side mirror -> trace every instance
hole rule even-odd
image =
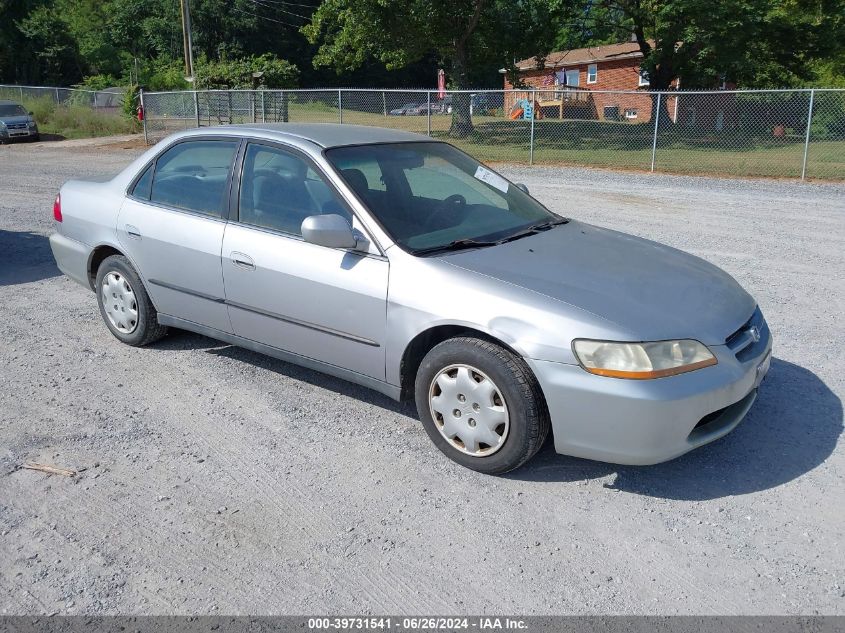
[[[34,116],[34,112],[32,111],[30,111],[28,112],[29,116]]]
[[[527,186],[525,184],[521,183],[516,183],[515,186],[519,189],[523,191],[524,193],[529,194],[529,190]]]
[[[302,236],[307,242],[331,248],[354,249],[358,247],[358,241],[348,221],[342,216],[335,214],[309,216],[303,220],[301,227]]]

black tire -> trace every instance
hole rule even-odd
[[[118,340],[129,345],[139,347],[147,345],[160,339],[167,334],[168,328],[159,324],[157,318],[157,313],[146,291],[140,278],[127,258],[121,255],[112,255],[103,260],[97,271],[95,291],[101,316],[109,330]],[[104,277],[114,272],[126,279],[134,294],[137,313],[137,319],[134,329],[130,332],[122,332],[113,324],[107,315],[103,300],[102,286]]]
[[[487,474],[502,474],[520,467],[538,452],[548,435],[550,424],[544,398],[535,378],[523,359],[500,346],[488,341],[471,337],[458,337],[442,342],[431,349],[421,362],[415,381],[415,396],[418,414],[429,437],[441,452],[454,461],[470,469]],[[503,445],[494,453],[481,457],[468,454],[454,447],[440,432],[433,418],[429,404],[429,394],[432,382],[443,369],[456,364],[465,364],[477,368],[491,379],[503,397],[509,414],[509,429]]]

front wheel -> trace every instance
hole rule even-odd
[[[542,394],[530,370],[520,357],[491,342],[470,337],[461,337],[444,341],[433,348],[423,359],[416,376],[415,393],[418,413],[427,433],[436,446],[452,460],[468,468],[488,474],[501,474],[519,467],[537,453],[548,435],[549,421]]]
[[[157,313],[138,275],[127,258],[121,255],[106,257],[98,268],[95,288],[102,318],[113,335],[121,341],[131,346],[144,346],[166,336],[167,327],[160,325],[157,319]]]

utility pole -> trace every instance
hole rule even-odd
[[[180,0],[183,34],[183,45],[186,74],[186,80],[193,83],[194,77],[191,28],[189,0]]]

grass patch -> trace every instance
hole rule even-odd
[[[32,112],[41,134],[54,134],[71,139],[96,137],[135,133],[140,129],[137,122],[122,115],[122,113],[95,109],[85,105],[73,104],[56,104],[50,97],[43,97],[38,99],[26,100],[22,104],[27,110]]]
[[[718,131],[673,127],[658,134],[654,170],[667,173],[797,178],[801,175],[804,147],[804,134],[793,133],[777,138],[768,130],[752,132],[737,128]],[[546,119],[535,121],[533,161],[537,164],[579,166],[637,170],[650,170],[651,166],[653,135],[653,123],[632,124],[621,122]],[[475,115],[473,135],[463,139],[451,138],[448,133],[452,118],[447,115],[431,115],[431,136],[450,142],[482,161],[524,163],[530,160],[531,122],[522,120],[512,121],[500,117]],[[811,178],[845,180],[845,141],[815,141],[811,138],[807,163],[807,176]],[[348,110],[343,110],[343,122],[386,127],[427,134],[430,123],[427,116],[393,116]],[[337,122],[337,108],[329,111],[297,104],[290,108],[289,120]]]

